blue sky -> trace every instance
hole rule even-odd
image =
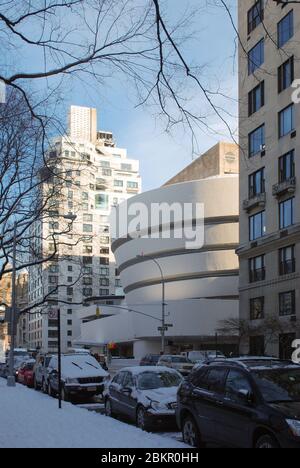
[[[130,157],[139,159],[144,190],[148,190],[159,186],[192,161],[191,137],[178,127],[173,130],[172,135],[165,134],[163,122],[152,115],[147,109],[137,108],[134,94],[116,80],[110,80],[103,85],[97,84],[91,86],[90,81],[87,86],[81,81],[73,80],[71,86],[64,90],[65,94],[61,118],[65,120],[69,104],[97,107],[98,112],[99,128],[113,132],[118,146],[127,148]],[[184,54],[190,63],[207,64],[206,75],[206,80],[211,82],[212,88],[219,86],[224,93],[236,97],[237,81],[235,58],[235,33],[228,17],[219,0],[166,0],[168,11],[168,19],[178,18],[186,7],[195,5],[203,7],[197,17],[197,32],[195,38],[189,46],[184,48]],[[228,139],[224,133],[224,127],[219,120],[212,116],[209,123],[218,131],[209,133],[197,132],[199,148],[199,154],[215,144],[221,139]],[[201,94],[197,92],[194,98],[196,107],[203,110],[207,104]],[[35,57],[28,55],[26,59],[26,65],[33,60],[37,63]],[[236,115],[235,103],[228,103],[233,114]],[[234,8],[237,0],[227,0],[227,4]],[[231,118],[233,127],[237,124]],[[225,104],[220,101],[220,105]]]

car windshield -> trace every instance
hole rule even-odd
[[[173,363],[190,363],[190,362],[186,357],[180,356],[172,356],[171,359]]]
[[[270,403],[300,401],[300,369],[292,368],[291,369],[261,370],[255,372],[254,375],[255,380],[266,402]]]
[[[138,389],[143,390],[148,390],[162,388],[175,387],[179,386],[182,379],[181,376],[174,372],[144,372],[138,376],[137,385]]]

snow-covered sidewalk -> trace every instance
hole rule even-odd
[[[58,410],[58,401],[43,394],[19,385],[14,388],[8,388],[4,379],[0,378],[0,448],[52,448],[56,447],[63,448],[183,448],[187,446],[174,440],[165,438],[158,435],[146,433],[134,427],[112,419],[74,406],[69,403],[63,403],[63,410]]]

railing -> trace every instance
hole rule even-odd
[[[248,211],[258,206],[263,207],[265,206],[266,202],[266,193],[264,192],[253,196],[248,199],[243,201],[243,209],[247,211]]]
[[[277,184],[273,185],[272,192],[273,196],[277,196],[278,197],[288,192],[289,193],[294,193],[296,189],[296,177],[292,177],[288,179]]]

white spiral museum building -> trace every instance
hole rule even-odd
[[[216,169],[214,159],[205,155],[190,166],[190,172],[180,175],[161,188],[131,198],[128,202],[128,211],[133,204],[141,204],[151,212],[151,205],[164,203],[171,205],[177,203],[204,204],[204,244],[198,249],[186,249],[186,239],[174,238],[179,226],[177,222],[171,224],[171,238],[163,238],[170,226],[159,222],[149,217],[147,226],[143,225],[139,232],[128,232],[113,242],[112,247],[119,270],[126,299],[126,306],[135,312],[121,310],[114,315],[84,324],[82,329],[85,342],[96,343],[107,343],[114,342],[118,344],[122,355],[133,355],[138,358],[147,353],[159,353],[161,348],[161,334],[159,330],[162,311],[162,271],[165,287],[166,323],[172,325],[166,332],[167,351],[175,353],[188,349],[220,348],[229,350],[236,340],[231,336],[215,336],[223,319],[238,317],[238,278],[239,272],[238,259],[235,252],[239,242],[239,223],[238,182],[236,152],[232,153],[226,164],[226,146],[219,145],[213,149],[218,152],[218,164]],[[182,179],[196,177],[200,160],[203,172],[210,177],[180,182]],[[208,159],[213,167],[202,167]],[[201,220],[193,219],[194,225],[201,224]],[[156,233],[156,239],[149,236],[150,231]],[[148,257],[156,259],[156,263]]]

